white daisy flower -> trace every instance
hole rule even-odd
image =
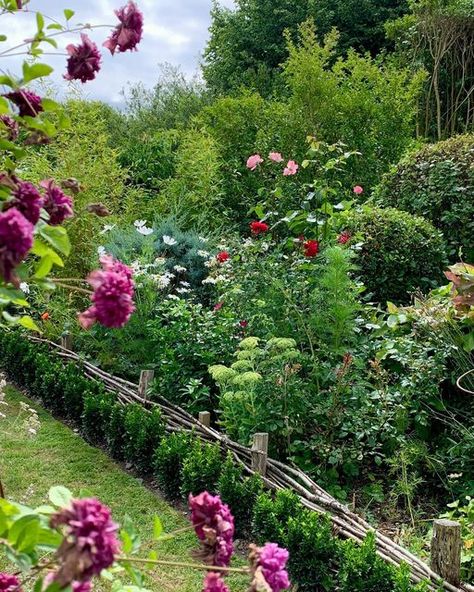
[[[177,243],[176,239],[168,235],[163,235],[162,239],[164,243],[165,244],[171,246],[176,245]]]
[[[140,228],[146,226],[147,221],[145,220],[135,220],[134,225],[136,228]]]
[[[187,270],[187,268],[179,265],[175,265],[173,269],[178,272],[186,272]]]
[[[218,281],[214,278],[209,276],[210,277],[205,278],[202,282],[202,284],[216,284],[217,282]]]
[[[153,229],[146,226],[138,226],[140,227],[136,227],[137,232],[144,236],[148,236],[152,234],[154,232]]]
[[[21,282],[19,287],[21,291],[25,294],[29,294],[30,292],[30,288],[28,283],[25,282]]]

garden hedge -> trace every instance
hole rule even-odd
[[[382,206],[392,206],[429,219],[433,225],[442,231],[449,246],[449,255],[452,262],[459,259],[458,251],[461,246],[464,253],[463,258],[468,261],[474,261],[474,134],[466,134],[426,146],[405,156],[396,167],[384,176],[374,195],[376,201]]]
[[[337,539],[333,534],[329,516],[316,514],[304,508],[295,493],[284,490],[275,495],[263,492],[263,481],[258,477],[244,477],[242,468],[234,463],[231,457],[223,458],[219,445],[200,442],[192,434],[180,433],[165,435],[165,426],[158,409],[150,413],[137,404],[122,406],[101,384],[86,378],[75,364],[63,362],[45,346],[29,341],[18,332],[0,332],[0,357],[4,371],[17,383],[27,388],[32,396],[37,397],[54,413],[74,420],[86,438],[95,444],[104,446],[114,458],[125,461],[140,474],[153,474],[165,493],[174,499],[206,489],[220,494],[235,516],[238,536],[248,536],[250,532],[257,543],[272,541],[286,546],[290,553],[289,570],[294,583],[301,592],[330,592],[338,590],[345,592],[421,592],[426,589],[424,583],[414,587],[409,583],[409,572],[403,568],[396,568],[386,563],[376,555],[373,537],[369,536],[363,545]]]
[[[358,211],[351,213],[347,220],[347,230],[356,237],[360,244],[357,262],[362,280],[373,300],[383,303],[390,301],[402,304],[409,302],[412,293],[419,290],[426,292],[436,287],[443,278],[443,272],[448,264],[445,242],[440,232],[427,220],[393,208],[375,208],[371,206],[365,206]]]

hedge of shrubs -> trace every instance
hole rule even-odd
[[[375,201],[384,206],[392,206],[423,217],[431,221],[433,225],[442,231],[449,245],[449,254],[452,261],[457,261],[459,248],[463,247],[463,258],[467,261],[472,261],[474,252],[474,133],[451,138],[438,143],[425,146],[405,156],[398,165],[385,175],[375,192]]]
[[[384,303],[389,300],[400,304],[410,302],[412,292],[419,290],[426,292],[436,287],[443,278],[443,272],[447,265],[446,245],[441,232],[436,230],[429,221],[394,208],[375,208],[371,206],[365,206],[361,210],[351,213],[347,220],[347,229],[359,239],[362,245],[358,253],[357,262],[362,280],[373,300]]]
[[[230,507],[235,517],[238,536],[251,538],[259,544],[271,540],[287,547],[290,552],[289,568],[293,581],[301,592],[363,592],[421,592],[428,589],[423,584],[413,587],[410,582],[407,568],[395,568],[376,556],[374,537],[369,535],[362,545],[337,539],[333,534],[329,516],[319,515],[304,508],[292,491],[280,491],[275,495],[264,491],[263,480],[258,476],[245,476],[243,468],[235,463],[230,454],[225,459],[218,443],[204,443],[192,434],[183,432],[166,435],[164,422],[158,409],[150,413],[139,405],[122,406],[101,384],[86,378],[75,364],[63,362],[45,346],[27,340],[18,332],[0,332],[0,354],[3,368],[15,382],[26,388],[54,413],[74,421],[89,441],[106,448],[115,459],[123,461],[142,475],[154,476],[162,491],[172,499],[186,498],[191,493],[195,494],[204,490],[219,494]]]

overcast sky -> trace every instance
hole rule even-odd
[[[198,68],[199,59],[209,34],[211,0],[136,0],[145,17],[144,37],[138,52],[118,54],[113,57],[104,48],[102,70],[95,81],[80,86],[87,97],[101,99],[114,104],[122,103],[121,90],[129,83],[143,82],[147,86],[152,86],[157,77],[159,63],[168,62],[175,65],[180,65],[185,73],[192,75]],[[115,24],[117,20],[113,12],[115,8],[125,4],[125,0],[66,0],[59,3],[77,12],[70,23]],[[1,32],[8,36],[8,41],[2,44],[2,49],[18,44],[32,33],[31,15],[18,14],[3,16],[1,22]],[[44,14],[60,20],[63,12],[57,8],[58,0],[31,0],[29,6],[30,10],[39,10]],[[60,79],[64,71],[65,56],[53,57],[48,55],[48,62],[56,68],[54,79],[62,88],[67,83]],[[1,59],[2,69],[17,72],[20,58],[10,57]],[[108,29],[99,29],[88,34],[100,45],[108,35]],[[60,52],[70,41],[74,42],[77,38],[65,36],[58,38]],[[219,0],[222,5],[232,7],[233,0]]]

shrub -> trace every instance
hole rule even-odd
[[[118,403],[115,403],[110,410],[110,414],[106,429],[106,439],[107,447],[111,455],[118,460],[124,460],[125,422],[126,408]]]
[[[82,417],[82,431],[86,438],[92,443],[102,445],[106,443],[106,431],[115,399],[114,394],[103,392],[98,394],[96,393],[86,392],[84,395],[84,401]]]
[[[367,206],[357,212],[349,215],[347,227],[351,233],[356,233],[362,244],[358,254],[358,261],[361,277],[367,289],[376,301],[383,302],[388,300],[405,304],[410,298],[410,293],[419,289],[425,291],[436,286],[442,278],[442,273],[446,265],[446,247],[440,232],[434,229],[431,223],[421,218],[392,208],[382,209]]]
[[[302,592],[309,592],[320,591],[329,592],[336,589],[336,568],[339,556],[339,541],[333,536],[330,516],[323,514],[318,514],[304,509],[298,517],[290,518],[288,524],[287,547],[290,554],[289,570],[291,579],[298,583],[298,589]]]
[[[277,492],[274,499],[270,493],[263,493],[257,499],[254,507],[252,523],[252,537],[258,545],[262,545],[269,541],[275,542],[280,545],[286,546],[287,542],[287,525],[291,517],[297,520],[302,510],[302,507],[298,497],[294,492],[287,490],[282,490]]]
[[[161,490],[171,499],[176,499],[180,497],[182,484],[182,467],[184,462],[190,451],[192,438],[192,435],[185,432],[171,434],[171,435],[163,439],[155,450],[153,458],[154,471],[154,475]]]
[[[339,579],[339,588],[340,592],[379,592],[382,590],[390,591],[394,590],[396,570],[390,565],[377,556],[375,542],[375,534],[369,533],[364,542],[360,545],[352,541],[346,541],[340,545],[342,554],[338,577]]]
[[[125,407],[124,426],[124,435],[123,450],[125,460],[132,464],[140,473],[147,474],[151,472],[153,463],[152,459],[154,451],[159,444],[165,433],[164,425],[160,410],[156,407],[150,412],[138,404],[132,404]]]
[[[260,476],[256,475],[249,477],[244,477],[243,472],[243,466],[236,464],[229,452],[222,469],[217,486],[217,489],[222,499],[230,508],[235,520],[236,536],[240,538],[248,538],[252,517],[252,513],[257,497],[262,493],[263,487],[263,482]]]
[[[392,206],[427,218],[443,232],[448,243],[450,260],[457,260],[457,252],[462,247],[467,261],[473,261],[474,254],[474,134],[455,137],[435,144],[426,146],[405,156],[396,167],[386,174],[375,192],[375,198],[382,206]]]
[[[197,495],[203,491],[216,492],[216,488],[220,473],[220,468],[222,463],[220,447],[219,444],[207,443],[196,440],[193,444],[183,463],[182,470],[182,478],[181,493],[185,499],[190,494]]]

